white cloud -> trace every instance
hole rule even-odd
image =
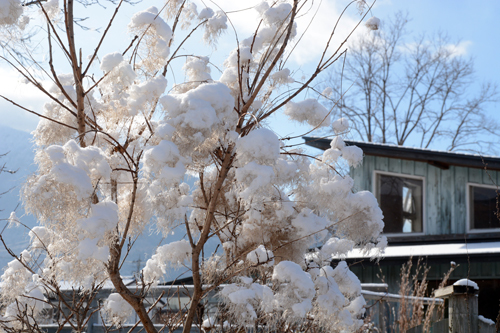
[[[320,57],[337,20],[344,8],[336,2],[332,1],[322,1],[311,2],[312,6],[303,8],[297,19],[298,29],[298,35],[295,42],[297,42],[301,35],[306,32],[294,50],[290,60],[296,65],[302,66],[312,62],[316,64]],[[257,11],[252,8],[262,2],[262,0],[250,0],[245,2],[230,0],[222,0],[216,2],[222,9],[228,13],[228,17],[238,33],[238,38],[241,40],[247,37],[254,32],[257,27],[259,20]],[[336,49],[359,21],[360,17],[353,5],[350,11],[349,9],[341,19],[338,26],[335,34],[330,45],[330,54]],[[224,38],[230,38],[235,35],[230,26]],[[366,32],[364,28],[360,26],[351,39],[355,38],[355,35]],[[201,3],[199,9],[204,7]]]
[[[30,84],[22,83],[19,78],[19,73],[13,69],[5,66],[0,66],[0,94],[29,109],[37,112],[41,112],[44,104],[47,99],[45,95],[36,88]],[[8,126],[20,130],[29,132],[35,129],[38,122],[38,117],[26,111],[19,108],[2,98],[0,98],[0,125]]]
[[[449,51],[453,56],[462,56],[467,54],[469,49],[472,44],[472,41],[462,41],[456,44],[449,44],[445,46],[445,49]]]
[[[316,63],[320,58],[326,44],[341,13],[344,8],[339,6],[337,1],[324,1],[316,3],[314,7],[305,15],[298,19],[298,28],[299,36],[306,32],[295,49],[291,58],[295,63],[302,66],[310,62]],[[358,23],[361,17],[356,14],[355,7],[351,10],[346,12],[340,20],[333,37],[327,54],[332,55]],[[351,35],[350,42],[354,39],[361,33],[366,32],[362,25]],[[317,9],[317,13],[314,17],[314,15]],[[310,26],[308,27],[309,22],[311,22]],[[343,49],[346,49],[344,44]]]

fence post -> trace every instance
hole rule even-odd
[[[444,298],[448,298],[449,328],[449,333],[474,333],[478,331],[478,298],[477,296],[479,291],[476,284],[472,281],[464,279],[457,282],[454,285],[436,290],[435,297]]]

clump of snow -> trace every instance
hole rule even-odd
[[[177,93],[184,93],[205,83],[212,82],[212,78],[210,74],[211,70],[209,66],[209,58],[204,56],[196,57],[188,56],[183,68],[187,76],[187,82],[175,86],[173,90]]]
[[[12,25],[16,23],[21,16],[23,12],[22,2],[18,0],[0,0],[0,26],[5,25]]]
[[[322,156],[322,162],[326,163],[330,163],[332,164],[336,162],[337,162],[338,158],[342,155],[342,151],[338,149],[334,149],[333,148],[325,150]]]
[[[479,290],[478,284],[473,281],[466,279],[462,279],[457,281],[452,285],[457,286],[467,286],[472,287],[476,290]]]
[[[349,306],[346,309],[351,313],[352,317],[357,318],[361,318],[364,314],[366,310],[365,311],[366,302],[363,296],[359,295],[354,299],[350,302]]]
[[[23,294],[32,277],[31,273],[28,270],[21,262],[15,259],[8,263],[8,265],[4,272],[0,277],[2,289],[2,296],[3,300],[8,301],[14,301],[18,296]]]
[[[50,240],[51,232],[46,228],[42,226],[35,226],[30,230],[29,235],[31,239],[31,244],[32,248],[41,248],[41,249],[45,248],[50,244]]]
[[[20,222],[15,212],[13,211],[12,211],[8,219],[9,227],[12,226],[17,226],[19,223]]]
[[[215,325],[216,320],[212,317],[208,317],[208,318],[204,320],[201,326],[202,330],[207,331],[209,331],[216,326]]]
[[[345,132],[349,129],[349,120],[346,118],[342,118],[338,119],[332,123],[332,127],[335,133],[337,134]]]
[[[107,232],[108,232],[117,226],[119,220],[118,217],[118,207],[115,202],[109,201],[103,201],[96,204],[92,204],[89,216],[86,218],[80,219],[76,221],[80,229],[84,230],[92,237],[101,237]]]
[[[109,250],[109,246],[98,246],[99,238],[97,237],[95,238],[86,238],[80,241],[77,246],[78,252],[77,258],[81,260],[86,260],[90,258],[93,258],[100,261],[104,262],[108,262]]]
[[[182,29],[186,29],[190,27],[192,21],[193,23],[198,16],[197,5],[191,2],[185,4],[184,9],[182,12],[181,17],[181,27]],[[173,15],[176,15],[176,12],[174,12]]]
[[[329,111],[321,104],[315,99],[307,99],[300,102],[288,102],[285,109],[284,114],[288,116],[291,119],[303,123],[305,122],[314,127],[322,127],[329,126],[330,122]]]
[[[170,27],[158,14],[158,9],[153,6],[143,11],[141,11],[133,15],[128,26],[129,30],[138,34],[144,34],[143,41],[148,49],[148,58],[143,61],[146,67],[156,67],[159,65],[165,65],[166,60],[170,52],[169,44],[172,37],[172,31]]]
[[[331,149],[327,149],[323,154],[322,162],[336,162],[341,155],[347,162],[349,166],[355,167],[359,166],[362,162],[363,158],[363,153],[362,149],[354,145],[346,146],[345,142],[341,136],[337,136],[330,142]],[[343,126],[339,126],[339,128],[344,128]]]
[[[168,184],[180,182],[186,173],[186,169],[184,163],[185,159],[180,154],[178,147],[172,141],[162,140],[159,144],[146,150],[144,154],[144,171],[150,174],[154,174],[158,177],[165,179]]]
[[[342,223],[337,223],[338,231],[344,234],[344,236],[358,244],[366,244],[367,240],[373,241],[377,239],[382,232],[384,224],[382,220],[383,216],[382,212],[374,195],[368,191],[360,191],[349,195],[349,200],[352,202],[348,209],[339,214],[339,218],[344,219]]]
[[[114,324],[112,325],[118,326],[125,322],[128,317],[132,315],[133,309],[129,303],[124,299],[122,297],[119,293],[111,293],[104,303],[104,309],[108,322]]]
[[[224,299],[225,303],[229,305],[230,309],[229,314],[240,323],[253,324],[257,318],[257,311],[271,312],[274,308],[274,296],[272,290],[267,286],[256,283],[252,283],[252,278],[240,277],[241,284],[232,283],[224,286],[220,293],[221,297]]]
[[[229,56],[224,62],[224,66],[226,67],[230,67],[237,68],[243,66],[243,67],[247,66],[247,63],[253,61],[253,55],[249,46],[240,45],[239,48],[235,49],[231,52]]]
[[[266,24],[271,25],[275,25],[280,26],[290,15],[292,8],[291,4],[287,3],[280,3],[277,5],[272,7],[271,8],[267,2],[262,2],[261,4],[255,7],[255,8],[262,16]]]
[[[275,175],[273,168],[270,166],[265,165],[261,165],[255,162],[250,162],[245,165],[237,169],[235,173],[235,177],[239,184],[242,189],[240,193],[239,192],[239,197],[245,200],[250,200],[251,198],[259,193],[263,193],[267,190],[267,186],[271,183]]]
[[[330,144],[331,148],[334,149],[342,150],[345,146],[345,143],[342,137],[338,136],[337,136],[333,138]]]
[[[206,7],[202,9],[199,14],[198,17],[199,20],[203,20],[211,18],[214,14],[214,12],[211,8],[207,7]]]
[[[325,258],[330,258],[334,256],[340,256],[345,255],[354,248],[355,243],[348,239],[341,239],[337,237],[333,237],[328,239],[326,243],[322,246],[320,251],[324,259]]]
[[[270,130],[263,128],[259,128],[259,129],[252,131],[247,135],[238,139],[236,146],[236,152],[239,163],[244,164],[254,161],[254,162],[265,165],[273,165],[278,158],[280,153],[280,142],[277,136]]]
[[[44,10],[50,20],[54,20],[59,14],[60,13],[59,0],[48,0],[48,1],[40,3]],[[45,17],[45,14],[42,15]]]
[[[28,283],[22,294],[17,297],[14,301],[6,299],[3,301],[11,301],[13,302],[6,306],[4,317],[0,316],[0,319],[5,320],[3,327],[14,329],[14,331],[22,331],[26,324],[34,325],[40,314],[43,310],[49,307],[46,299],[40,286],[38,274],[34,274],[32,278],[32,282]],[[25,320],[18,320],[22,318]]]
[[[341,291],[344,295],[357,297],[361,292],[361,285],[360,281],[356,275],[349,269],[345,261],[340,261],[335,269],[333,269],[332,276],[338,284]]]
[[[103,57],[101,61],[100,68],[102,70],[105,72],[109,72],[123,61],[123,57],[120,52],[115,52],[113,53],[107,54]]]
[[[170,28],[166,22],[158,16],[158,9],[153,6],[145,10],[137,13],[133,15],[129,24],[129,28],[132,29],[145,27],[152,28],[156,31],[158,37],[166,42],[170,40],[172,36],[172,32]]]
[[[55,179],[59,182],[71,186],[79,201],[80,200],[91,195],[93,191],[93,187],[91,178],[100,178],[109,179],[112,170],[106,160],[106,157],[100,148],[93,146],[82,148],[73,140],[69,140],[64,146],[54,145],[47,148],[45,152],[52,165],[52,167],[47,175],[40,178],[38,182],[38,187],[42,187],[48,180],[47,178]]]
[[[157,282],[167,271],[167,267],[178,267],[187,264],[191,257],[191,244],[185,239],[179,241],[175,241],[157,248],[156,253],[147,261],[144,270],[143,268],[144,279],[149,282]]]
[[[218,143],[219,139],[224,136],[229,126],[237,121],[237,115],[234,111],[234,99],[228,87],[220,82],[203,84],[183,94],[172,94],[166,95],[160,98],[160,103],[165,111],[165,115],[164,122],[175,128],[173,141],[178,147],[180,152],[186,157],[192,158],[193,162],[203,163],[213,151]]]
[[[159,75],[144,82],[139,83],[134,85],[130,88],[128,104],[129,108],[129,115],[134,116],[138,114],[139,110],[142,110],[144,105],[148,102],[150,106],[163,94],[167,86],[167,81],[164,76]]]
[[[333,89],[330,87],[326,87],[321,94],[322,95],[327,98],[329,98],[333,93]]]
[[[320,241],[324,239],[328,233],[327,228],[329,225],[328,219],[319,216],[315,214],[311,209],[307,208],[303,208],[299,214],[290,222],[292,226],[297,229],[297,234],[299,238],[308,237],[312,237]]]
[[[259,245],[256,249],[252,251],[247,254],[247,260],[248,260],[254,264],[260,264],[265,263],[265,266],[272,267],[274,264],[274,256],[272,251],[268,250],[263,246],[265,245]]]
[[[287,288],[294,291],[294,297],[290,297],[290,295],[285,295],[289,297],[277,297],[277,305],[284,309],[288,308],[293,311],[294,315],[300,318],[304,318],[308,312],[312,309],[312,300],[315,295],[315,287],[310,275],[302,270],[302,268],[296,263],[289,261],[281,261],[274,269],[272,279],[280,283],[288,283]]]
[[[380,26],[380,19],[374,16],[371,17],[371,18],[366,21],[365,25],[368,29],[373,30],[378,30]]]
[[[356,146],[345,146],[342,150],[342,157],[348,162],[349,166],[356,167],[361,164],[361,163],[363,159],[363,153],[362,149]]]
[[[109,252],[109,246],[98,246],[98,242],[102,240],[105,235],[112,230],[117,227],[119,221],[118,214],[118,207],[114,202],[108,201],[103,201],[91,206],[90,215],[86,218],[75,221],[80,229],[86,231],[88,237],[81,240],[77,246],[78,250],[78,259],[85,260],[91,257],[100,261],[105,262],[108,260]]]
[[[290,76],[290,70],[286,68],[285,69],[278,71],[270,76],[270,78],[276,83],[274,84],[279,84],[294,83],[294,79]]]
[[[479,315],[478,318],[481,322],[486,324],[489,325],[495,325],[495,322],[493,320],[483,317],[485,316]]]
[[[207,7],[202,9],[197,18],[201,21],[205,21],[205,30],[204,34],[203,39],[206,43],[212,44],[216,42],[217,38],[221,35],[223,31],[227,29],[227,17],[223,11],[214,12],[211,8]]]

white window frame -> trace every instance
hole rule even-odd
[[[377,200],[377,202],[380,206],[378,195],[377,179],[377,175],[384,175],[420,180],[422,181],[422,232],[398,233],[384,233],[382,234],[388,237],[406,237],[421,236],[426,234],[426,188],[426,184],[425,177],[421,176],[411,175],[405,174],[375,170],[373,171],[372,186],[372,190]]]
[[[470,193],[471,187],[479,187],[493,189],[498,189],[500,190],[497,186],[493,185],[481,184],[477,183],[467,182],[466,185],[466,229],[467,233],[483,233],[496,232],[500,232],[500,228],[482,229],[472,229],[471,226],[471,202]]]

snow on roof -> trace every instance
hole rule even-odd
[[[67,281],[62,281],[58,284],[60,285],[60,290],[63,291],[71,291],[75,289],[77,290],[82,287],[80,286],[75,284]],[[122,277],[123,281],[123,283],[127,286],[129,286],[135,283],[135,278],[129,277]],[[114,285],[113,284],[110,280],[105,280],[104,284],[102,289],[114,289]]]
[[[492,155],[486,155],[477,153],[473,153],[464,151],[454,151],[434,149],[417,147],[407,146],[401,146],[396,144],[386,143],[370,142],[366,142],[354,140],[345,140],[346,143],[357,145],[369,145],[374,146],[387,147],[402,148],[410,150],[431,152],[448,154],[472,156],[482,158],[480,157],[487,158],[497,158],[500,156]]]
[[[421,245],[388,246],[382,256],[384,258],[419,257],[453,255],[467,255],[490,254],[500,254],[500,241],[496,242],[467,243],[443,244]],[[346,259],[361,258],[370,258],[376,255],[375,249],[365,254],[361,250],[355,248],[345,256]]]
[[[500,157],[460,152],[436,150],[421,148],[401,146],[390,144],[386,144],[366,142],[345,140],[345,145],[355,145],[362,149],[364,154],[368,155],[426,162],[437,167],[444,169],[448,169],[451,165],[458,166],[478,168],[483,168],[487,165],[489,170],[500,170]],[[303,137],[307,145],[325,150],[330,148],[330,139],[311,137]]]

